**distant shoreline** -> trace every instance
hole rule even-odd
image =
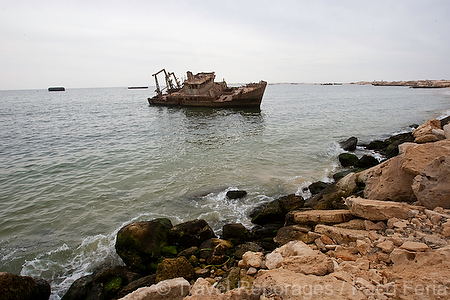
[[[303,82],[281,82],[269,83],[269,85],[282,85],[286,84],[291,85],[303,85],[303,84],[332,86],[333,85],[348,85],[346,84],[355,85],[362,85],[385,86],[406,86],[414,88],[450,88],[450,80],[431,80],[425,79],[427,80],[421,80],[399,81],[385,81],[383,80],[379,81],[373,80],[375,81],[362,81],[346,83],[336,82],[309,83]]]

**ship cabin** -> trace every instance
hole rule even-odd
[[[189,70],[187,73],[187,79],[184,83],[184,87],[186,87],[185,92],[191,95],[201,95],[206,94],[212,89],[214,85],[215,73],[213,72],[204,72],[194,75]]]

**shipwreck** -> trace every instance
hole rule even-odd
[[[173,72],[167,72],[163,69],[152,75],[155,79],[156,89],[156,95],[148,99],[149,105],[178,106],[215,107],[238,108],[259,108],[263,97],[267,82],[262,80],[258,83],[250,83],[243,86],[235,87],[229,87],[225,81],[219,82],[215,82],[215,72],[202,72],[195,75],[189,71],[187,73],[187,78],[182,84],[178,79]],[[158,74],[164,73],[166,86],[161,89],[158,79]]]

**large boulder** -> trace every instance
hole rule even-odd
[[[319,224],[334,224],[347,222],[355,217],[347,210],[310,210],[308,211],[294,211],[289,214],[289,219],[297,224],[308,224],[312,225]]]
[[[379,164],[379,161],[374,157],[370,155],[363,155],[358,161],[355,166],[358,168],[364,168],[362,169],[369,168],[375,166]]]
[[[450,140],[446,139],[438,142],[423,144],[419,144],[407,143],[402,145],[400,149],[404,154],[404,159],[402,163],[402,170],[411,174],[414,176],[422,174],[429,163],[431,163],[435,158],[443,156],[450,156]]]
[[[418,209],[417,207],[404,203],[388,201],[383,201],[349,197],[346,200],[347,205],[349,208],[351,213],[356,216],[367,220],[376,221],[384,221],[393,218],[403,219],[403,220],[408,218],[410,214],[410,211]]]
[[[355,166],[358,162],[359,160],[357,156],[351,153],[341,153],[340,155],[339,153],[338,159],[342,167],[347,168],[345,167],[350,167]]]
[[[123,288],[133,282],[139,279],[141,275],[132,271],[128,268],[124,266],[118,266],[114,267],[104,268],[98,270],[91,275],[84,276],[74,281],[70,288],[63,297],[62,300],[73,300],[96,299],[112,299],[119,295]]]
[[[328,183],[320,181],[318,181],[313,183],[308,186],[308,190],[310,191],[312,195],[315,195],[326,189],[328,187],[332,185],[332,183]]]
[[[320,234],[325,235],[331,238],[339,243],[343,243],[354,242],[358,240],[363,240],[369,236],[369,232],[365,230],[349,229],[335,226],[331,226],[319,224],[315,228],[315,232]]]
[[[415,175],[404,171],[402,168],[403,162],[403,156],[399,155],[388,160],[376,166],[361,172],[357,174],[357,180],[365,185],[364,192],[364,197],[368,199],[387,200],[409,202],[414,202],[417,200],[411,188],[412,181]]]
[[[178,245],[183,248],[187,248],[193,246],[199,247],[205,240],[216,237],[212,229],[207,222],[203,218],[194,220],[179,224],[175,226],[169,230],[169,235],[170,241],[174,244]]]
[[[268,203],[264,206],[257,212],[252,214],[252,223],[262,225],[270,223],[284,223],[285,217],[288,212],[302,208],[305,202],[303,197],[293,194],[289,194],[291,195],[284,196]]]
[[[222,231],[222,238],[226,240],[230,240],[232,243],[236,244],[240,244],[245,242],[249,240],[250,236],[250,232],[249,231],[245,226],[240,223],[228,223],[223,226]]]
[[[357,144],[358,140],[356,137],[351,137],[345,141],[344,141],[339,142],[339,144],[343,150],[348,151],[355,151],[356,149]]]
[[[135,222],[121,228],[117,234],[116,242],[115,246],[117,254],[122,258],[126,265],[139,272],[148,273],[156,271],[156,264],[161,256],[161,249],[168,245],[168,233],[172,226],[170,219],[156,219],[151,221]]]
[[[438,138],[433,134],[432,130],[435,129],[441,129],[441,121],[440,121],[436,119],[430,119],[425,123],[423,124],[413,131],[413,135],[415,139],[414,142],[417,143],[425,143],[438,141]]]
[[[435,158],[430,164],[429,163],[422,174],[415,177],[412,186],[413,191],[420,203],[427,208],[432,209],[439,206],[445,208],[450,208],[450,156],[443,156]]]
[[[35,280],[31,277],[27,276],[21,276],[14,274],[6,272],[0,272],[0,295],[2,300],[48,300],[50,296],[51,290],[49,283],[44,280],[40,279]]]

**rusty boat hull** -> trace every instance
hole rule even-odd
[[[238,87],[228,87],[225,81],[219,82],[214,82],[215,77],[214,72],[206,73],[199,73],[194,76],[191,72],[187,72],[188,78],[182,85],[173,86],[166,78],[167,86],[167,93],[162,93],[159,87],[155,74],[154,74],[157,85],[157,95],[147,99],[150,105],[168,106],[205,107],[242,108],[259,108],[261,104],[267,83],[263,80],[258,83],[250,83],[246,85]]]

